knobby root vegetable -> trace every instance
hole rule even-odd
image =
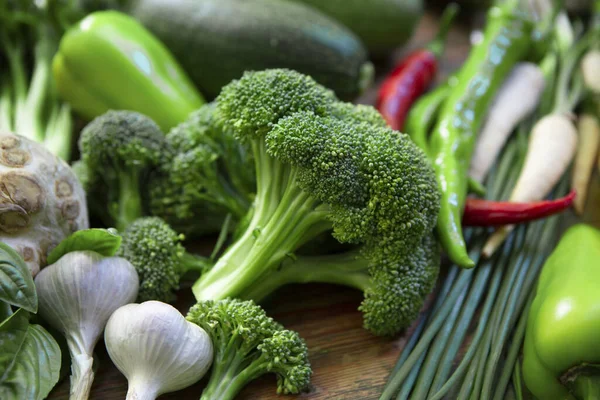
[[[480,182],[484,181],[490,169],[507,140],[517,125],[537,108],[545,86],[545,79],[542,71],[536,64],[524,62],[516,65],[501,87],[490,109],[483,127],[478,137],[469,172],[470,177]]]
[[[575,155],[577,144],[577,130],[570,116],[563,113],[553,113],[544,117],[537,122],[532,131],[529,143],[529,147],[521,173],[510,197],[511,202],[530,202],[542,200],[547,196],[565,172]],[[482,251],[484,256],[490,257],[513,229],[515,225],[507,225],[500,228],[489,238]]]
[[[79,181],[71,169],[65,162],[53,155],[42,145],[28,139],[5,132],[0,132],[0,240],[12,247],[21,255],[34,276],[46,265],[46,257],[54,247],[73,232],[89,227],[85,193]]]
[[[584,56],[581,61],[581,68],[584,81],[586,87],[596,94],[600,94],[600,50],[594,49],[587,52]]]
[[[200,380],[208,370],[213,360],[213,345],[207,332],[199,326],[186,320],[173,306],[157,301],[149,301],[139,304],[128,304],[115,311],[106,325],[105,336],[106,347],[111,359],[120,371],[127,377],[129,385],[126,400],[153,400],[161,394],[175,391],[188,387]]]
[[[117,257],[105,257],[93,251],[74,251],[63,256],[55,263],[42,270],[35,278],[35,283],[39,301],[39,314],[52,326],[65,336],[72,361],[70,400],[84,400],[88,398],[94,376],[92,368],[93,360],[93,350],[111,314],[121,306],[136,301],[139,283],[136,270],[127,260]]]
[[[600,145],[600,125],[597,117],[590,114],[584,114],[580,116],[578,123],[579,139],[578,148],[573,170],[572,187],[578,194],[574,201],[574,209],[580,216],[584,212],[590,180]]]

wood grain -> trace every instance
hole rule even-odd
[[[312,387],[310,391],[299,396],[276,396],[274,376],[266,376],[249,384],[236,399],[242,400],[264,400],[286,398],[318,400],[350,400],[377,399],[412,328],[395,338],[380,338],[372,335],[362,328],[362,315],[357,309],[362,299],[362,293],[351,289],[328,285],[309,284],[305,285],[291,285],[274,294],[263,306],[269,314],[288,328],[298,331],[306,341],[310,351],[310,358],[313,368]],[[126,380],[112,364],[101,342],[96,349],[99,365],[91,394],[92,400],[111,400],[124,399],[127,388]],[[436,34],[437,13],[431,11],[426,13],[410,43],[397,51],[386,63],[377,65],[379,79],[373,87],[356,101],[365,104],[373,104],[378,85],[395,60],[403,56],[406,52],[424,45]],[[462,63],[469,49],[467,20],[450,31],[446,53],[442,61],[443,77]],[[196,385],[181,391],[161,396],[161,400],[177,400],[198,399],[204,385],[202,381]],[[60,400],[68,398],[69,381],[65,379],[52,392],[49,399]],[[193,303],[193,299],[189,290],[182,290],[177,306],[184,314]]]

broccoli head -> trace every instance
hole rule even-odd
[[[190,115],[187,120],[171,130],[166,138],[168,144],[162,154],[159,167],[152,177],[150,187],[150,201],[151,213],[164,219],[175,229],[188,235],[202,234],[219,230],[226,215],[230,214],[236,219],[243,217],[249,209],[255,188],[255,180],[251,155],[246,146],[235,139],[231,131],[222,129],[216,123],[214,104],[206,104]]]
[[[423,153],[406,136],[383,126],[375,111],[365,106],[342,105],[328,91],[310,78],[293,71],[278,69],[250,73],[226,86],[216,100],[217,117],[224,129],[229,129],[252,150],[256,173],[256,196],[245,229],[209,271],[194,284],[193,291],[198,300],[214,300],[239,296],[263,281],[302,246],[325,232],[331,232],[339,242],[357,244],[368,263],[385,272],[387,265],[400,262],[417,248],[435,227],[439,205],[439,193],[433,170]],[[374,283],[379,275],[371,272]]]
[[[91,212],[99,216],[106,225],[115,227],[120,230],[125,229],[129,223],[146,214],[144,205],[145,181],[150,171],[157,166],[161,152],[165,147],[165,138],[159,127],[149,118],[136,112],[128,111],[109,111],[88,124],[82,131],[79,143],[81,159],[86,171],[86,191],[95,198],[89,203],[93,206]]]
[[[122,234],[122,243],[117,255],[126,259],[134,266],[140,279],[140,283],[138,295],[138,301],[156,300],[166,302],[174,301],[174,291],[178,289],[181,277],[188,271],[202,272],[208,268],[209,261],[201,257],[187,253],[182,244],[185,235],[176,233],[165,221],[157,217],[144,217],[133,222]]]
[[[245,301],[234,299],[224,299],[217,301],[201,301],[190,309],[187,315],[187,320],[200,326],[208,333],[212,340],[214,349],[214,363],[210,379],[201,396],[201,400],[231,400],[251,381],[265,374],[274,373],[277,377],[277,393],[288,394],[298,393],[308,388],[312,371],[308,358],[308,352],[305,342],[296,332],[288,330],[268,316],[263,309],[252,301]]]

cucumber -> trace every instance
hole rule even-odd
[[[407,42],[413,32],[423,13],[423,0],[293,0],[311,6],[330,16],[343,24],[355,33],[364,43],[372,55],[380,56]]]
[[[203,94],[210,98],[215,97],[224,85],[239,77],[247,70],[260,70],[270,68],[289,68],[311,76],[318,82],[331,89],[342,99],[348,100],[358,95],[372,81],[373,69],[364,46],[356,36],[341,24],[308,6],[284,0],[135,0],[125,9],[158,37],[171,51]]]

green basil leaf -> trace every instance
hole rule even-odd
[[[0,324],[0,372],[0,380],[4,379],[8,372],[11,368],[15,359],[15,355],[19,353],[26,338],[29,321],[29,313],[23,309],[19,309]],[[2,390],[0,388],[0,399],[6,399],[1,395]],[[0,381],[0,387],[3,387],[2,381]]]
[[[55,249],[51,251],[47,259],[48,264],[53,264],[66,254],[75,251],[93,251],[107,257],[113,256],[117,251],[121,244],[121,236],[113,229],[88,229],[84,230],[76,231],[58,245]]]
[[[14,361],[10,367],[0,378],[0,398],[4,400],[20,400],[24,399],[39,400],[46,398],[59,379],[61,363],[61,352],[58,343],[41,325],[27,325],[25,337],[20,347],[5,348],[0,340],[3,353],[9,352]]]
[[[1,323],[13,314],[12,311],[11,307],[8,303],[2,302],[0,300],[0,323]]]
[[[31,273],[29,269],[19,254],[9,246],[4,243],[0,242],[0,300],[34,313],[37,312],[37,295]]]

